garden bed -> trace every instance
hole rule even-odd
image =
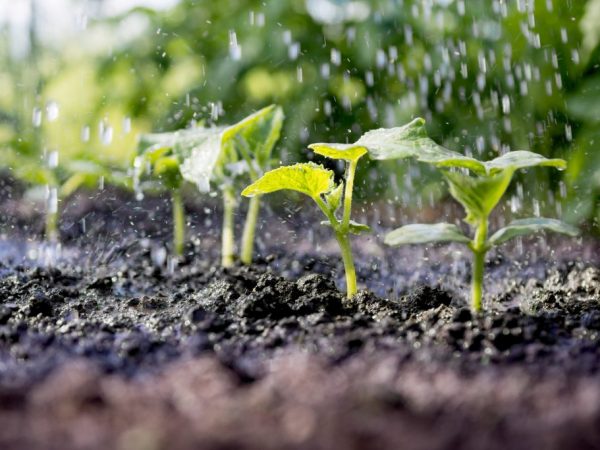
[[[334,286],[344,272],[328,229],[310,231],[300,214],[285,203],[277,212],[268,211],[260,226],[259,259],[252,267],[218,268],[218,236],[212,234],[219,213],[211,206],[190,207],[190,238],[185,257],[174,269],[161,245],[168,240],[168,210],[163,199],[150,198],[141,203],[110,189],[88,201],[84,193],[64,207],[62,251],[52,268],[36,265],[42,252],[34,237],[38,229],[24,229],[26,223],[38,223],[37,214],[9,196],[2,204],[4,237],[0,244],[0,408],[0,448],[121,448],[125,449],[186,448],[307,448],[532,449],[598,448],[600,415],[600,254],[597,241],[590,239],[532,238],[489,254],[485,313],[473,316],[467,305],[469,255],[457,247],[383,249],[377,235],[355,239],[359,280],[368,288],[350,301]]]

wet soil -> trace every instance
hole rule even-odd
[[[339,291],[341,268],[328,230],[310,229],[292,202],[264,212],[256,265],[218,268],[218,235],[210,231],[219,224],[216,204],[189,205],[191,238],[184,257],[174,268],[162,244],[168,236],[168,204],[157,198],[134,204],[125,194],[108,191],[89,198],[83,194],[65,206],[62,252],[51,267],[42,264],[46,250],[38,244],[40,213],[23,205],[12,190],[1,203],[0,278],[0,448],[5,449],[235,449],[397,449],[600,449],[600,249],[593,237],[574,240],[534,238],[491,254],[487,266],[487,312],[477,317],[467,308],[468,255],[458,247],[384,249],[377,234],[354,241],[363,291],[350,301]]]

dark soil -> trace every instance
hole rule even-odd
[[[172,270],[162,244],[168,236],[168,208],[160,198],[133,204],[124,194],[107,191],[89,201],[84,195],[65,206],[62,253],[51,267],[39,264],[47,251],[35,239],[39,234],[39,212],[26,208],[11,189],[0,207],[4,237],[0,244],[0,349],[0,448],[5,449],[398,449],[600,449],[600,251],[596,240],[534,239],[489,255],[486,313],[475,317],[464,302],[468,291],[468,255],[457,247],[383,249],[377,236],[355,240],[359,275],[368,288],[350,301],[334,286],[342,272],[328,230],[312,231],[292,204],[265,214],[257,263],[251,267],[217,268],[218,236],[209,231],[219,226],[214,206],[190,207],[191,237],[184,260]]]

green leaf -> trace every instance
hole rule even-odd
[[[437,224],[415,224],[407,225],[392,231],[386,235],[384,241],[386,245],[395,246],[410,244],[417,244],[437,242],[454,242],[469,243],[470,239],[466,236],[462,234],[460,228],[453,224],[445,223]]]
[[[248,197],[264,194],[286,189],[297,191],[305,194],[313,198],[329,192],[334,188],[334,176],[333,172],[319,165],[311,163],[300,163],[290,166],[285,166],[269,171],[256,181],[247,187],[242,191],[242,195]]]
[[[223,126],[208,128],[198,127],[169,133],[145,134],[139,138],[138,153],[154,166],[165,157],[174,157],[174,160],[169,160],[168,184],[177,187],[179,182],[174,171],[177,162],[182,178],[195,184],[201,192],[209,192],[210,182],[214,177],[224,177],[229,168],[234,169],[228,176],[232,178],[243,172],[247,172],[256,165],[263,170],[268,167],[272,150],[280,135],[283,122],[283,113],[280,107],[273,105],[262,109],[231,126]],[[244,159],[248,165],[239,166],[240,158]],[[167,177],[165,170],[161,170],[163,178]],[[238,170],[245,166],[246,170]]]
[[[207,193],[210,189],[209,183],[221,155],[221,137],[225,128],[221,127],[206,128],[199,127],[167,133],[144,134],[140,136],[138,147],[138,153],[154,167],[165,156],[175,157],[183,178],[196,184],[199,190]]]
[[[492,235],[488,241],[490,245],[499,245],[515,237],[545,231],[551,231],[568,235],[574,237],[579,234],[579,230],[575,227],[571,225],[555,219],[545,218],[530,218],[513,221],[505,227],[499,230]]]
[[[370,232],[371,231],[371,227],[365,224],[363,224],[350,220],[349,225],[349,229],[348,231],[352,234],[358,235]],[[331,222],[329,220],[321,221],[321,225],[331,226]]]
[[[325,199],[328,206],[331,212],[335,213],[341,205],[341,201],[344,187],[344,183],[341,182],[331,191],[325,195]]]
[[[350,144],[338,144],[320,143],[310,144],[309,146],[315,153],[333,159],[337,159],[349,161],[356,161],[368,152],[364,146],[358,146]]]
[[[177,158],[166,156],[157,160],[154,165],[154,172],[169,189],[176,189],[180,187],[183,182],[183,178],[180,170],[180,166]]]
[[[491,174],[495,174],[505,170],[515,170],[523,168],[539,166],[548,166],[557,168],[562,170],[567,167],[566,161],[562,159],[549,159],[539,154],[528,151],[512,151],[485,163],[487,173]]]
[[[193,136],[186,136],[186,139],[179,141],[174,148],[174,152],[181,162],[180,169],[183,178],[188,181],[194,183],[201,192],[210,192],[210,182],[219,163],[222,150],[221,142],[223,127],[216,127],[208,129],[199,129],[199,132]]]
[[[467,213],[465,220],[469,223],[473,224],[480,219],[488,217],[490,213],[499,202],[509,185],[513,174],[513,170],[505,170],[493,176],[471,176],[456,172],[444,171],[444,175],[449,185],[451,195],[464,207]]]
[[[486,172],[483,164],[475,159],[447,149],[439,145],[428,136],[425,126],[425,119],[417,118],[404,126],[386,129],[378,129],[367,132],[353,145],[368,148],[369,155],[372,159],[381,160],[399,159],[412,157],[422,162],[445,166],[452,166],[468,168],[478,173]]]
[[[222,145],[227,146],[231,146],[235,151],[241,155],[248,149],[251,153],[250,157],[261,169],[265,170],[268,166],[270,162],[272,151],[280,136],[284,118],[283,110],[278,106],[274,105],[270,105],[245,118],[236,124],[229,127],[223,132]]]
[[[349,225],[349,229],[350,233],[357,235],[370,232],[371,231],[371,227],[365,224],[363,224],[350,220]]]

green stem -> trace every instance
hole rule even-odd
[[[349,162],[347,169],[345,184],[344,201],[344,207],[342,225],[345,229],[346,233],[349,226],[351,214],[352,206],[353,185],[354,181],[355,174],[358,161],[354,160]]]
[[[59,238],[58,223],[58,211],[47,211],[45,219],[45,234],[44,234],[46,241],[51,242],[57,242]]]
[[[354,296],[357,292],[356,274],[349,237],[347,233],[336,232],[336,238],[340,246],[345,271],[346,281],[347,297],[350,298]]]
[[[472,269],[471,292],[471,297],[472,309],[476,312],[480,312],[482,308],[483,285],[485,256],[487,252],[487,244],[488,222],[486,217],[480,221],[477,227],[475,237],[471,244],[471,247],[474,254]]]
[[[345,189],[344,202],[344,214],[342,223],[338,221],[333,213],[319,196],[315,197],[314,200],[329,220],[335,232],[335,235],[340,247],[344,266],[346,279],[347,297],[350,298],[356,294],[357,288],[356,274],[349,237],[349,224],[351,207],[353,183],[356,161],[348,167]]]
[[[241,254],[240,258],[243,264],[249,265],[252,263],[254,248],[255,231],[260,208],[260,195],[250,198],[248,210],[244,226],[241,246],[242,244]]]
[[[234,214],[236,203],[234,192],[231,187],[225,187],[223,190],[223,203],[224,209],[222,237],[222,267],[231,267],[234,262]]]
[[[173,224],[173,249],[175,256],[179,257],[183,255],[185,238],[185,213],[184,206],[180,189],[174,189],[172,192],[172,202]]]

